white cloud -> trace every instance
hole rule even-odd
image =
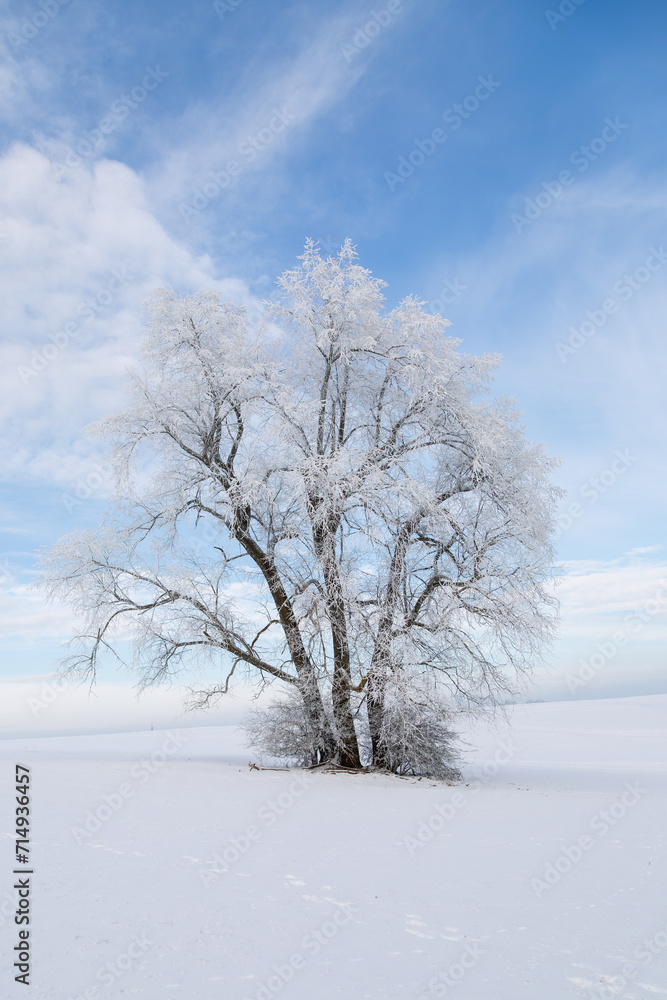
[[[64,641],[70,638],[76,626],[77,618],[65,605],[48,605],[39,594],[30,590],[28,585],[17,584],[8,588],[4,588],[0,596],[0,639],[7,639],[17,637],[26,638],[31,642],[37,639],[58,637]]]
[[[147,208],[145,182],[126,165],[103,159],[90,168],[83,166],[59,180],[45,155],[20,142],[0,159],[0,228],[6,236],[0,243],[0,315],[6,339],[0,349],[2,363],[0,412],[7,428],[2,457],[6,476],[27,476],[68,486],[89,473],[98,453],[82,432],[85,423],[118,407],[122,399],[124,369],[134,359],[141,332],[140,306],[153,288],[168,285],[180,289],[218,288],[224,296],[250,306],[254,302],[242,280],[217,278],[208,255],[195,256],[167,233]]]
[[[633,553],[614,560],[576,560],[564,565],[565,574],[555,589],[561,604],[561,631],[546,666],[538,668],[529,687],[531,697],[549,700],[616,697],[667,691],[664,650],[667,639],[667,565],[640,559]],[[651,552],[662,547],[652,545]],[[583,666],[585,680],[580,679]]]
[[[592,615],[623,611],[629,612],[640,608],[661,589],[665,590],[665,608],[667,612],[667,566],[646,564],[635,562],[624,565],[616,561],[608,562],[591,560],[572,561],[567,564],[568,573],[563,579],[558,589],[558,595],[569,615]]]
[[[563,640],[578,640],[583,650],[585,641],[591,643],[606,638],[611,632],[620,629],[626,634],[632,648],[639,642],[646,643],[667,638],[667,565],[631,560],[620,559],[609,561],[583,560],[566,563],[566,574],[559,582],[555,592],[561,603],[562,626],[561,633]]]

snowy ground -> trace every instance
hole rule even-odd
[[[263,1000],[279,995],[287,1000],[448,997],[460,1000],[555,1000],[571,997],[667,998],[667,885],[663,844],[667,827],[667,700],[667,696],[523,706],[512,709],[512,730],[477,727],[472,737],[477,747],[466,767],[466,783],[457,787],[371,775],[285,773],[249,770],[240,732],[230,727],[113,735],[0,741],[0,825],[4,842],[0,907],[2,958],[0,995],[38,1000],[107,1000],[124,996],[161,1000]],[[32,984],[29,989],[13,982],[14,908],[13,766],[17,761],[32,768],[33,816]]]

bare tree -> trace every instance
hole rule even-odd
[[[413,737],[420,730],[439,754],[445,774],[451,747],[444,703],[469,705],[496,700],[536,660],[554,629],[550,540],[557,492],[549,483],[550,461],[526,442],[511,403],[491,400],[487,387],[498,358],[462,356],[456,341],[443,335],[447,322],[424,311],[411,297],[384,314],[381,282],[360,266],[348,240],[337,257],[324,260],[310,240],[297,268],[280,277],[280,299],[267,306],[267,323],[252,332],[242,310],[209,293],[179,298],[166,291],[154,295],[141,369],[130,376],[131,398],[126,412],[106,420],[98,430],[113,440],[119,485],[114,514],[98,532],[78,532],[61,541],[46,557],[45,581],[51,592],[72,602],[88,620],[71,666],[94,675],[99,652],[127,633],[135,640],[135,661],[145,686],[171,675],[195,653],[206,653],[230,664],[225,682],[200,690],[195,703],[203,705],[225,693],[236,666],[291,685],[303,703],[303,741],[313,763],[334,758],[347,767],[361,766],[357,702],[364,700],[374,766],[399,771],[427,765]],[[419,715],[425,684],[432,684],[437,711]]]

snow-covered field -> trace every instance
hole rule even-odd
[[[157,1000],[240,1000],[280,996],[288,1000],[447,997],[463,1000],[556,1000],[571,997],[667,998],[667,885],[663,845],[667,823],[667,695],[514,707],[511,730],[477,725],[469,738],[474,744],[459,787],[379,776],[250,770],[240,731],[228,727],[126,734],[0,741],[0,804],[3,838],[0,995],[54,1000],[135,997]],[[31,766],[33,803],[32,985],[28,988],[13,982],[14,908],[13,774],[15,762]]]

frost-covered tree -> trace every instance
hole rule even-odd
[[[281,752],[295,726],[303,729],[293,757],[360,766],[360,731],[368,732],[372,765],[400,772],[445,774],[452,747],[446,706],[494,703],[535,662],[554,629],[550,540],[558,491],[548,481],[552,463],[526,441],[511,403],[492,399],[487,388],[498,358],[460,355],[457,341],[445,336],[446,320],[424,312],[420,301],[408,298],[392,311],[383,311],[382,283],[359,265],[349,240],[336,257],[324,259],[310,240],[297,268],[279,278],[280,296],[267,306],[265,324],[251,330],[243,310],[210,293],[180,297],[164,290],[154,295],[139,370],[130,374],[130,405],[97,429],[112,441],[119,483],[113,514],[97,532],[74,532],[47,554],[44,579],[52,594],[70,601],[88,621],[71,665],[94,675],[99,651],[131,636],[143,685],[156,683],[186,666],[193,654],[207,654],[228,667],[225,680],[199,691],[194,703],[202,705],[224,694],[239,663],[264,680],[279,680],[292,687],[298,709],[273,719]],[[364,727],[358,726],[360,702],[366,715]]]

